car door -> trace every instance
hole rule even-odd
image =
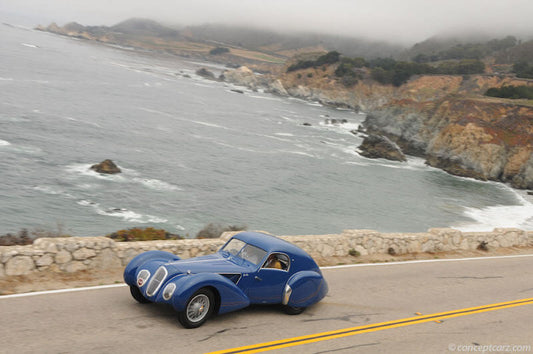
[[[285,285],[289,279],[290,259],[287,255],[280,253],[272,253],[267,259],[263,265],[253,275],[249,274],[247,281],[249,286],[247,292],[249,298],[252,303],[262,303],[267,304],[272,303],[281,303],[282,298]],[[274,257],[278,259],[282,265],[281,267],[273,268],[269,267],[269,260]]]

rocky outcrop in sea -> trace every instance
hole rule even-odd
[[[91,165],[90,169],[103,174],[115,174],[120,173],[122,172],[120,168],[111,160],[107,159],[97,164]]]
[[[402,162],[406,161],[406,157],[398,146],[398,145],[393,142],[385,136],[377,135],[369,135],[363,139],[363,143],[359,147],[360,151],[361,149],[360,155],[369,158],[382,158],[394,161],[398,161]]]

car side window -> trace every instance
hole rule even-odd
[[[288,256],[284,254],[280,253],[271,253],[265,262],[262,268],[274,269],[285,270],[283,271],[288,271],[290,265],[290,261]]]

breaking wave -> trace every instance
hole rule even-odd
[[[120,183],[130,183],[143,185],[145,187],[153,190],[162,191],[178,191],[183,189],[173,184],[157,179],[143,178],[138,176],[139,174],[135,170],[122,168],[123,174],[116,174],[112,175],[102,174],[90,169],[91,165],[89,164],[75,164],[73,165],[67,166],[66,170],[75,176],[84,176]]]
[[[519,205],[499,205],[482,208],[466,207],[463,214],[474,221],[473,223],[464,223],[452,226],[462,231],[490,231],[496,228],[516,228],[529,230],[533,228],[533,204],[529,201],[517,191],[509,187],[505,187],[515,195],[518,201]]]
[[[169,220],[162,218],[155,216],[146,214],[142,214],[126,209],[122,208],[110,207],[107,208],[101,207],[99,203],[93,202],[89,200],[81,200],[76,203],[79,205],[93,208],[96,213],[103,216],[117,217],[129,222],[146,224],[147,223],[164,223]]]

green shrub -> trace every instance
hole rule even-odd
[[[349,255],[355,257],[359,257],[361,255],[360,252],[352,248],[351,248],[348,252]]]
[[[531,65],[527,62],[523,61],[516,63],[513,66],[513,71],[516,75],[517,77],[526,78],[533,78],[533,65]]]
[[[16,235],[9,233],[4,235],[0,235],[0,246],[28,245],[32,244],[36,239],[41,238],[50,238],[67,237],[71,236],[63,233],[63,227],[61,223],[58,223],[56,231],[47,230],[43,229],[35,229],[30,232],[25,228],[21,229]]]
[[[335,51],[331,51],[319,57],[315,60],[301,60],[294,64],[293,64],[287,68],[287,72],[288,72],[315,67],[315,68],[326,64],[333,64],[339,61],[340,53]]]
[[[509,86],[503,86],[499,88],[492,88],[488,89],[485,93],[486,96],[495,97],[514,99],[533,99],[533,86],[524,86],[526,85],[519,86],[515,86],[511,85]]]
[[[125,230],[120,230],[107,235],[105,236],[119,242],[139,241],[162,240],[171,240],[182,239],[183,237],[166,231],[162,229],[156,229],[152,227],[140,228],[136,227]]]
[[[212,55],[217,55],[226,53],[230,52],[229,48],[223,47],[217,47],[215,48],[210,50],[209,54]]]

